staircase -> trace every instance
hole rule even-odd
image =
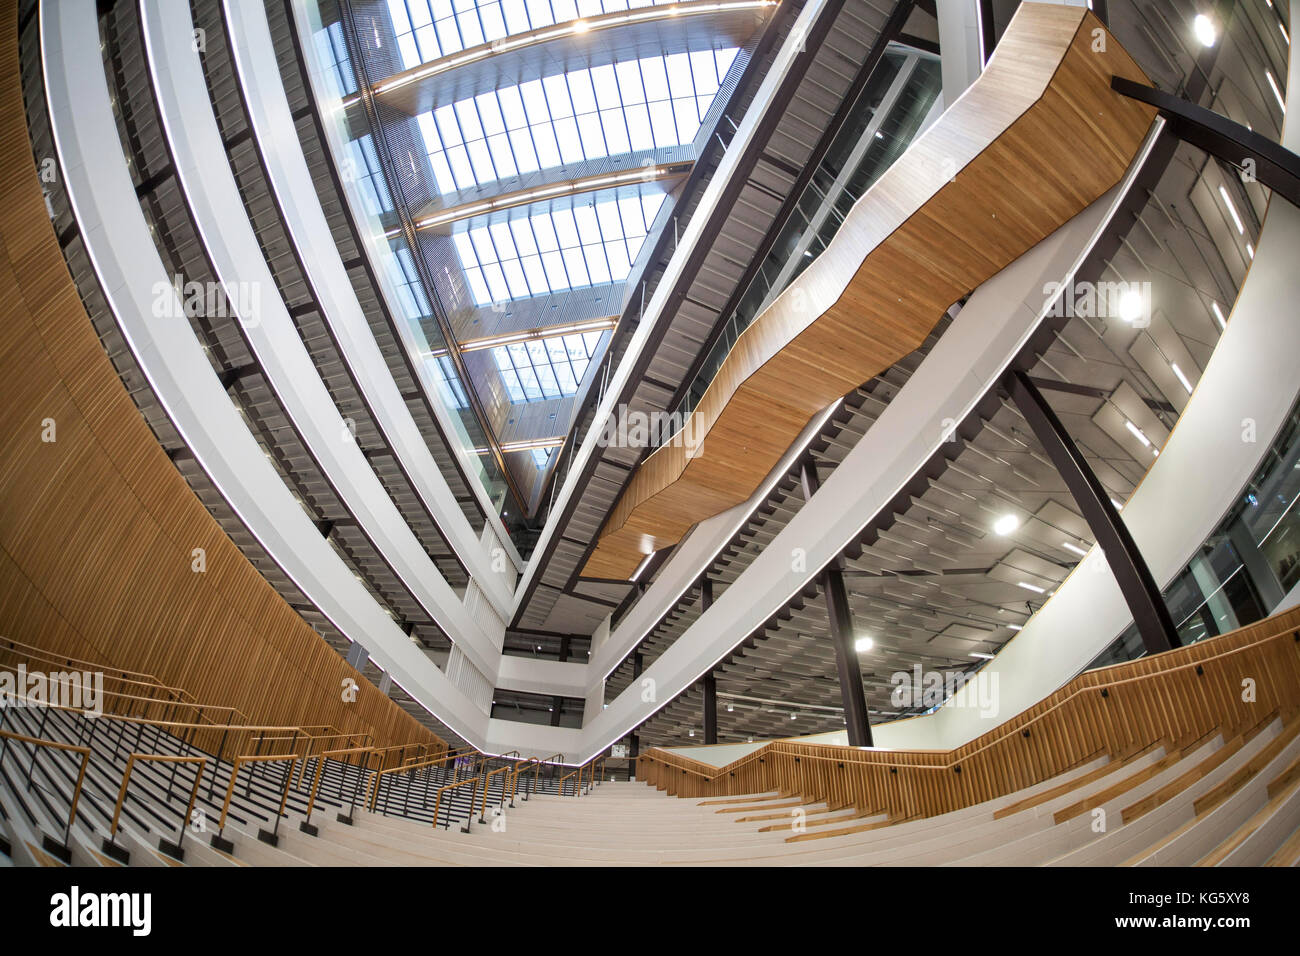
[[[397,862],[370,857],[351,834],[399,825],[415,832],[478,836],[510,809],[531,800],[585,791],[563,775],[569,768],[473,753],[378,774],[344,758],[270,759],[241,763],[232,787],[230,757],[223,760],[148,722],[40,706],[12,706],[0,710],[0,864],[81,866],[302,865],[333,862],[355,864]],[[131,771],[126,788],[121,785],[130,760]]]

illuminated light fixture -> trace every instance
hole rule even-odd
[[[1220,308],[1217,302],[1212,302],[1212,311],[1221,330],[1226,330],[1226,321]]]
[[[729,703],[726,708],[729,713],[734,711],[734,705],[733,705]]]
[[[1114,508],[1119,509],[1123,507],[1121,503],[1112,497],[1109,499]]]
[[[1042,594],[1046,593],[1046,589],[1037,586],[1026,582],[1016,582],[1018,587],[1031,591],[1038,594]]]
[[[485,350],[521,342],[612,329],[617,325],[618,317],[612,316],[606,318],[573,324],[534,329],[469,340],[458,343],[458,350],[463,353]]]
[[[1012,624],[1007,625],[1008,629],[1014,632],[1017,632],[1023,629],[1023,625]]]
[[[688,733],[688,736],[693,738],[695,736],[695,732],[692,728]]]
[[[1132,289],[1128,289],[1121,295],[1119,303],[1119,316],[1124,322],[1132,323],[1142,316],[1143,308],[1143,299],[1140,293]]]
[[[654,7],[637,11],[617,13],[564,23],[518,35],[512,38],[500,38],[430,62],[373,86],[373,94],[383,94],[459,67],[520,48],[595,30],[602,30],[627,24],[662,19],[666,16],[689,15],[701,15],[747,8],[763,8],[776,5],[776,0],[730,0],[716,3],[690,3],[683,11],[674,6],[666,10]],[[359,94],[343,101],[347,105],[359,99]]]
[[[1251,243],[1247,242],[1246,247],[1249,258],[1253,260],[1254,256],[1254,249]]]
[[[1278,22],[1278,27],[1283,36],[1286,43],[1289,47],[1291,41],[1288,33],[1285,27],[1281,21]]]
[[[1204,14],[1197,14],[1193,22],[1193,29],[1197,40],[1203,47],[1213,47],[1217,39],[1217,30],[1211,18]]]
[[[982,652],[973,652],[969,652],[969,656],[981,659],[990,660],[994,658],[994,655]]]
[[[634,571],[630,578],[631,582],[636,582],[640,576],[644,571],[653,557],[653,552],[645,555]]]
[[[1266,79],[1283,113],[1285,114],[1286,108],[1284,99],[1271,72],[1266,69]]]
[[[1082,557],[1086,556],[1087,552],[1068,541],[1062,541],[1062,547]]]
[[[1221,185],[1218,189],[1220,195],[1230,214],[1238,233],[1244,235],[1244,225],[1225,187]]]
[[[858,654],[869,652],[874,646],[874,640],[869,636],[864,636],[858,638],[855,642],[855,650]]]
[[[1006,514],[999,517],[993,525],[993,529],[996,534],[1004,536],[1009,534],[1016,530],[1020,525],[1020,521],[1018,517],[1012,514]]]
[[[1152,447],[1152,443],[1138,427],[1126,418],[1125,423],[1127,430],[1131,433],[1141,442],[1143,446],[1148,448]]]
[[[1193,393],[1193,387],[1185,375],[1176,363],[1170,363],[1171,367],[1175,375],[1178,379],[1189,395]]]
[[[615,174],[593,176],[534,189],[509,193],[490,200],[457,206],[417,220],[414,225],[417,230],[425,230],[507,209],[529,205],[541,201],[630,185],[647,183],[683,174],[690,164],[674,163],[629,170]],[[401,227],[395,227],[384,234],[389,239],[401,234]]]
[[[500,450],[504,453],[527,451],[539,449],[560,447],[564,441],[563,435],[555,437],[506,443],[500,445]],[[473,448],[474,453],[481,455],[490,453],[491,449],[487,448]]]
[[[791,712],[790,718],[792,721],[797,719],[798,714],[792,713]]]

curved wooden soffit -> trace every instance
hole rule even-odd
[[[66,656],[149,673],[168,685],[183,687],[202,703],[236,707],[253,722],[279,726],[333,725],[342,733],[372,733],[377,745],[439,740],[347,664],[276,592],[230,540],[173,465],[140,414],[105,353],[68,270],[46,210],[26,124],[19,58],[17,0],[0,0],[0,383],[0,634]],[[341,683],[348,677],[359,682],[355,702],[344,702]],[[193,570],[195,548],[205,549],[206,572]],[[52,419],[54,442],[42,440]]]
[[[581,575],[609,579],[628,579],[646,555],[678,542],[694,524],[749,499],[815,414],[919,347],[949,307],[1088,206],[1123,178],[1155,116],[1155,110],[1111,91],[1113,74],[1149,83],[1140,68],[1092,14],[1079,6],[1022,3],[981,77],[861,197],[825,251],[742,333],[681,433],[642,462],[609,517]]]

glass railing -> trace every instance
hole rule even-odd
[[[906,149],[917,134],[940,93],[941,79],[938,58],[906,46],[890,45],[854,104],[852,113],[808,181],[769,252],[750,281],[675,412],[674,421],[683,421],[696,407],[742,333],[825,248],[842,225],[851,208]]]
[[[318,111],[335,153],[340,182],[376,269],[376,280],[386,304],[411,332],[405,343],[414,363],[426,369],[425,390],[430,401],[440,403],[455,434],[445,436],[464,452],[462,459],[485,488],[488,500],[499,514],[507,498],[508,484],[494,456],[482,453],[491,445],[468,398],[469,384],[460,379],[455,363],[445,359],[450,353],[432,301],[417,270],[414,255],[404,235],[394,230],[399,222],[370,131],[363,123],[352,122],[342,100],[357,92],[356,74],[343,38],[337,7],[312,0],[302,8],[313,40],[301,45],[308,68],[321,81],[316,90]]]

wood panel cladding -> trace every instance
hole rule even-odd
[[[874,750],[776,740],[721,769],[657,747],[638,758],[637,777],[681,797],[740,795],[770,791],[801,796],[806,802],[827,801],[832,808],[854,807],[866,814],[889,813],[893,819],[933,816],[1001,797],[1042,782],[1102,755],[1119,760],[1159,743],[1172,753],[1218,731],[1227,739],[1256,727],[1272,713],[1288,719],[1300,713],[1300,609],[1292,609],[1247,627],[1190,646],[1083,673],[1039,703],[978,738],[951,751]]]
[[[641,463],[612,512],[581,574],[592,577],[628,579],[645,555],[678,542],[695,523],[749,499],[814,415],[920,346],[951,304],[980,285],[1101,196],[1122,178],[1154,120],[1155,110],[1111,91],[1112,74],[1147,82],[1139,67],[1092,14],[1080,7],[1031,3],[1021,5],[982,76],[862,195],[825,251],[741,334],[682,431]]]
[[[26,127],[18,49],[17,0],[2,0],[0,9],[0,341],[0,634],[59,654],[152,674],[205,702],[236,707],[257,724],[334,726],[343,733],[372,733],[376,745],[442,742],[347,664],[274,590],[228,538],[176,470],[137,410],[109,360],[77,293],[48,217]],[[344,701],[343,682],[350,678],[358,683],[355,702]],[[206,554],[206,572],[193,571],[195,548]],[[42,440],[52,421],[54,441]]]

